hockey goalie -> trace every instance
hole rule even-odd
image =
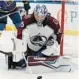
[[[51,17],[50,14],[49,15],[46,7],[44,4],[43,6],[37,5],[35,9],[34,10],[33,14],[31,15],[27,18],[27,16],[24,16],[23,19],[25,26],[23,30],[23,36],[22,38],[25,43],[23,44],[26,44],[27,50],[27,56],[31,55],[36,56],[49,56],[56,55],[58,52],[58,46],[60,43],[61,36],[59,23],[58,22],[55,18]]]
[[[53,17],[49,14],[51,13],[48,13],[48,11],[45,5],[39,6],[41,5],[37,5],[34,10],[32,14],[28,15],[29,16],[25,15],[23,17],[24,26],[25,27],[21,28],[18,29],[18,35],[19,33],[18,38],[20,38],[20,40],[22,35],[22,38],[23,43],[26,48],[26,52],[25,53],[27,62],[28,62],[29,64],[31,59],[32,61],[30,62],[34,61],[42,61],[38,63],[39,65],[39,63],[44,65],[45,66],[52,68],[53,68],[58,71],[58,70],[61,71],[65,71],[66,68],[67,70],[68,71],[72,70],[70,68],[70,63],[68,58],[59,56],[59,47],[61,39],[61,35],[62,35],[60,28],[59,22]],[[61,68],[62,66],[65,67],[64,69]],[[29,65],[36,65],[34,64],[33,63]],[[41,58],[47,58],[43,60]],[[21,36],[21,31],[22,33],[22,34]],[[23,32],[22,30],[23,29]]]
[[[28,65],[31,59],[32,56],[32,61],[39,62],[38,64],[41,64],[45,66],[56,70],[57,71],[61,71],[63,70],[64,72],[66,68],[67,70],[65,71],[69,71],[71,70],[70,65],[69,59],[65,57],[59,56],[59,48],[58,48],[60,44],[61,38],[62,33],[61,32],[59,23],[55,18],[51,16],[47,9],[45,5],[39,6],[41,5],[37,5],[34,9],[33,13],[29,15],[24,15],[22,18],[22,19],[24,23],[24,27],[19,27],[18,29],[17,38],[13,38],[15,39],[11,41],[15,42],[13,43],[15,48],[14,49],[13,53],[8,58],[8,62],[9,68],[14,68],[19,67],[23,68],[26,67],[27,69],[27,63]],[[13,60],[15,59],[19,59],[18,58],[20,59],[17,61]],[[63,66],[64,68],[64,69],[62,68]],[[22,55],[23,53],[23,57]],[[17,44],[18,43],[20,44]],[[16,56],[17,55],[19,56]],[[20,56],[22,57],[19,57]]]

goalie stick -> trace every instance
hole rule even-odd
[[[32,72],[31,67],[30,69],[28,62],[28,58],[27,60],[24,53],[22,53],[23,55],[23,57],[29,70],[30,74],[32,74]]]
[[[20,8],[16,11],[5,15],[0,17],[0,19],[4,18],[8,16],[17,12],[20,12],[21,11],[21,7],[17,7]],[[27,12],[28,14],[28,11]]]
[[[0,50],[0,53],[7,55],[12,55],[12,52],[5,52]]]

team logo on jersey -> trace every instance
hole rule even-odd
[[[53,34],[50,35],[49,38],[48,38],[44,36],[39,33],[40,34],[38,34],[34,36],[30,37],[30,41],[33,45],[43,47],[41,46],[47,45],[45,46],[50,46],[54,44],[54,40],[56,40],[56,36]]]
[[[14,1],[6,1],[7,6],[11,5],[13,2]]]
[[[38,34],[34,36],[30,37],[30,41],[33,45],[42,47],[42,46],[46,44],[47,38],[39,33],[40,34]]]

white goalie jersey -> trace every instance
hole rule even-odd
[[[32,15],[24,16],[23,15],[23,20],[24,24],[23,31],[22,29],[18,29],[18,33],[17,37],[21,39],[21,37],[22,35],[22,39],[24,43],[24,45],[26,48],[27,51],[29,47],[30,51],[37,52],[39,52],[41,49],[41,53],[47,56],[55,55],[59,55],[59,46],[61,38],[60,26],[58,21],[54,18],[50,16],[47,16],[44,21],[43,21],[41,26],[38,25],[36,20],[35,19],[34,14],[30,14]],[[20,33],[21,31],[23,33]],[[22,34],[20,35],[18,34]]]
[[[37,51],[38,51],[45,46],[46,47],[41,53],[47,56],[56,55],[58,55],[58,42],[56,41],[57,37],[54,33],[54,29],[53,31],[47,24],[45,27],[41,26],[42,27],[39,26],[35,23],[28,25],[23,31],[23,40],[25,45],[26,43],[26,48],[28,44],[28,47],[32,50],[36,52]]]

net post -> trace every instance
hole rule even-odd
[[[61,13],[61,27],[62,37],[60,45],[60,56],[63,56],[63,48],[64,44],[63,46],[64,42],[64,22],[65,10],[65,0],[64,0],[62,1],[61,2],[61,8],[62,6]]]

